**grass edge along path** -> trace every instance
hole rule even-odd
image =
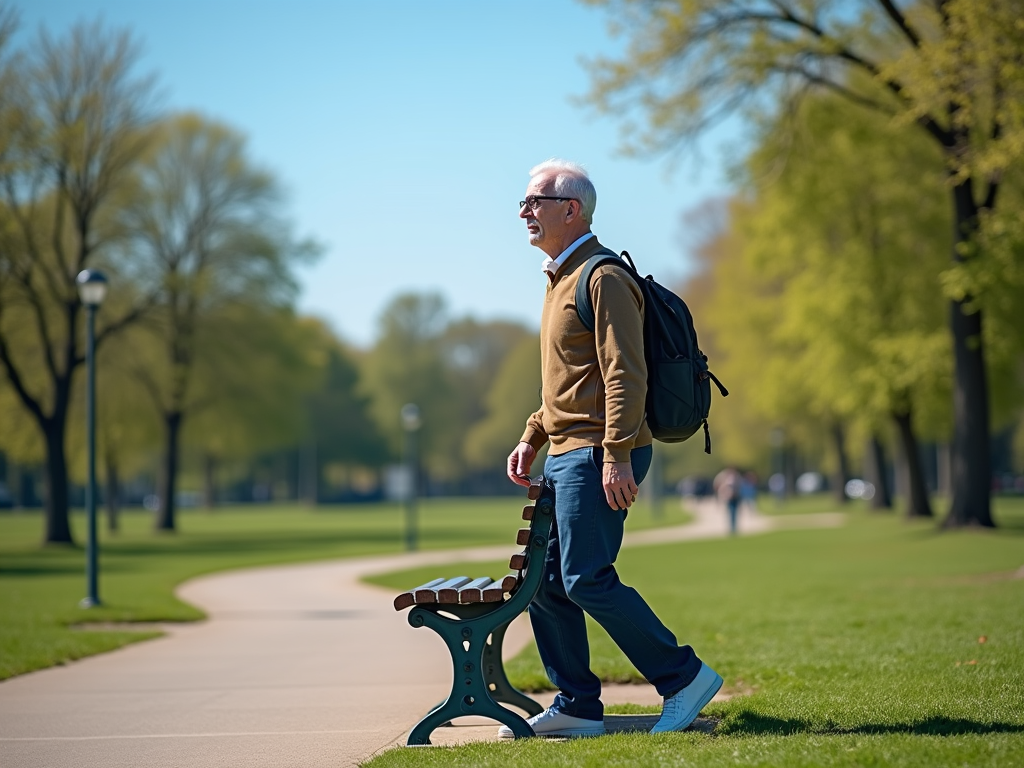
[[[178,534],[154,533],[150,515],[135,509],[122,514],[119,534],[100,529],[100,595],[103,607],[84,610],[77,606],[85,591],[84,552],[81,547],[40,546],[44,520],[41,513],[0,512],[0,680],[112,650],[162,634],[154,623],[203,620],[205,614],[175,597],[175,591],[182,582],[209,573],[240,568],[402,552],[405,520],[397,503],[334,506],[273,505],[217,508],[214,512],[187,510],[180,514]],[[513,542],[526,495],[491,498],[424,499],[419,504],[419,550],[437,550]],[[633,516],[637,528],[682,524],[690,517],[667,499],[659,519],[642,503]],[[76,541],[84,542],[85,517],[79,510],[71,515]],[[75,627],[83,622],[102,628],[84,631]],[[138,630],[115,626],[138,623]]]
[[[619,560],[624,581],[638,588],[664,620],[725,677],[727,686],[748,689],[752,694],[709,706],[704,714],[719,720],[714,733],[624,734],[567,742],[486,743],[421,750],[392,749],[363,764],[368,768],[416,766],[599,766],[610,765],[707,766],[1024,765],[1024,499],[1000,499],[995,504],[1001,530],[938,531],[934,522],[906,522],[894,516],[857,512],[843,529],[786,531],[733,540],[711,540],[625,550]],[[602,631],[591,628],[593,669],[605,680],[637,675]],[[508,668],[519,684],[542,675],[532,644]]]

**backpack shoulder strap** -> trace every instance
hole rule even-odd
[[[590,332],[594,332],[595,316],[589,288],[589,284],[593,273],[596,268],[605,263],[614,263],[626,267],[624,260],[612,251],[606,248],[602,248],[589,258],[581,269],[575,292],[575,303],[577,314],[585,328]]]

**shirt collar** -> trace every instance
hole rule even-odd
[[[578,247],[590,238],[595,236],[593,232],[587,232],[571,244],[556,258],[546,257],[542,263],[542,270],[552,279]]]

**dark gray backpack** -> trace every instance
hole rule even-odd
[[[623,268],[636,282],[644,296],[644,346],[648,377],[646,417],[654,438],[667,443],[681,442],[687,439],[703,426],[705,438],[705,452],[711,454],[711,441],[707,421],[711,403],[711,380],[715,383],[723,397],[729,392],[708,369],[707,358],[699,349],[690,311],[682,300],[671,291],[654,281],[651,275],[641,278],[628,253],[623,251],[621,257],[609,250],[602,248],[583,265],[576,288],[575,299],[577,313],[586,330],[594,331],[594,313],[589,286],[593,271],[602,264],[611,263]]]

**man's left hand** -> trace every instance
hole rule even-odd
[[[634,480],[631,462],[611,463],[603,463],[603,485],[607,502],[612,509],[627,510],[636,499],[638,487]]]

